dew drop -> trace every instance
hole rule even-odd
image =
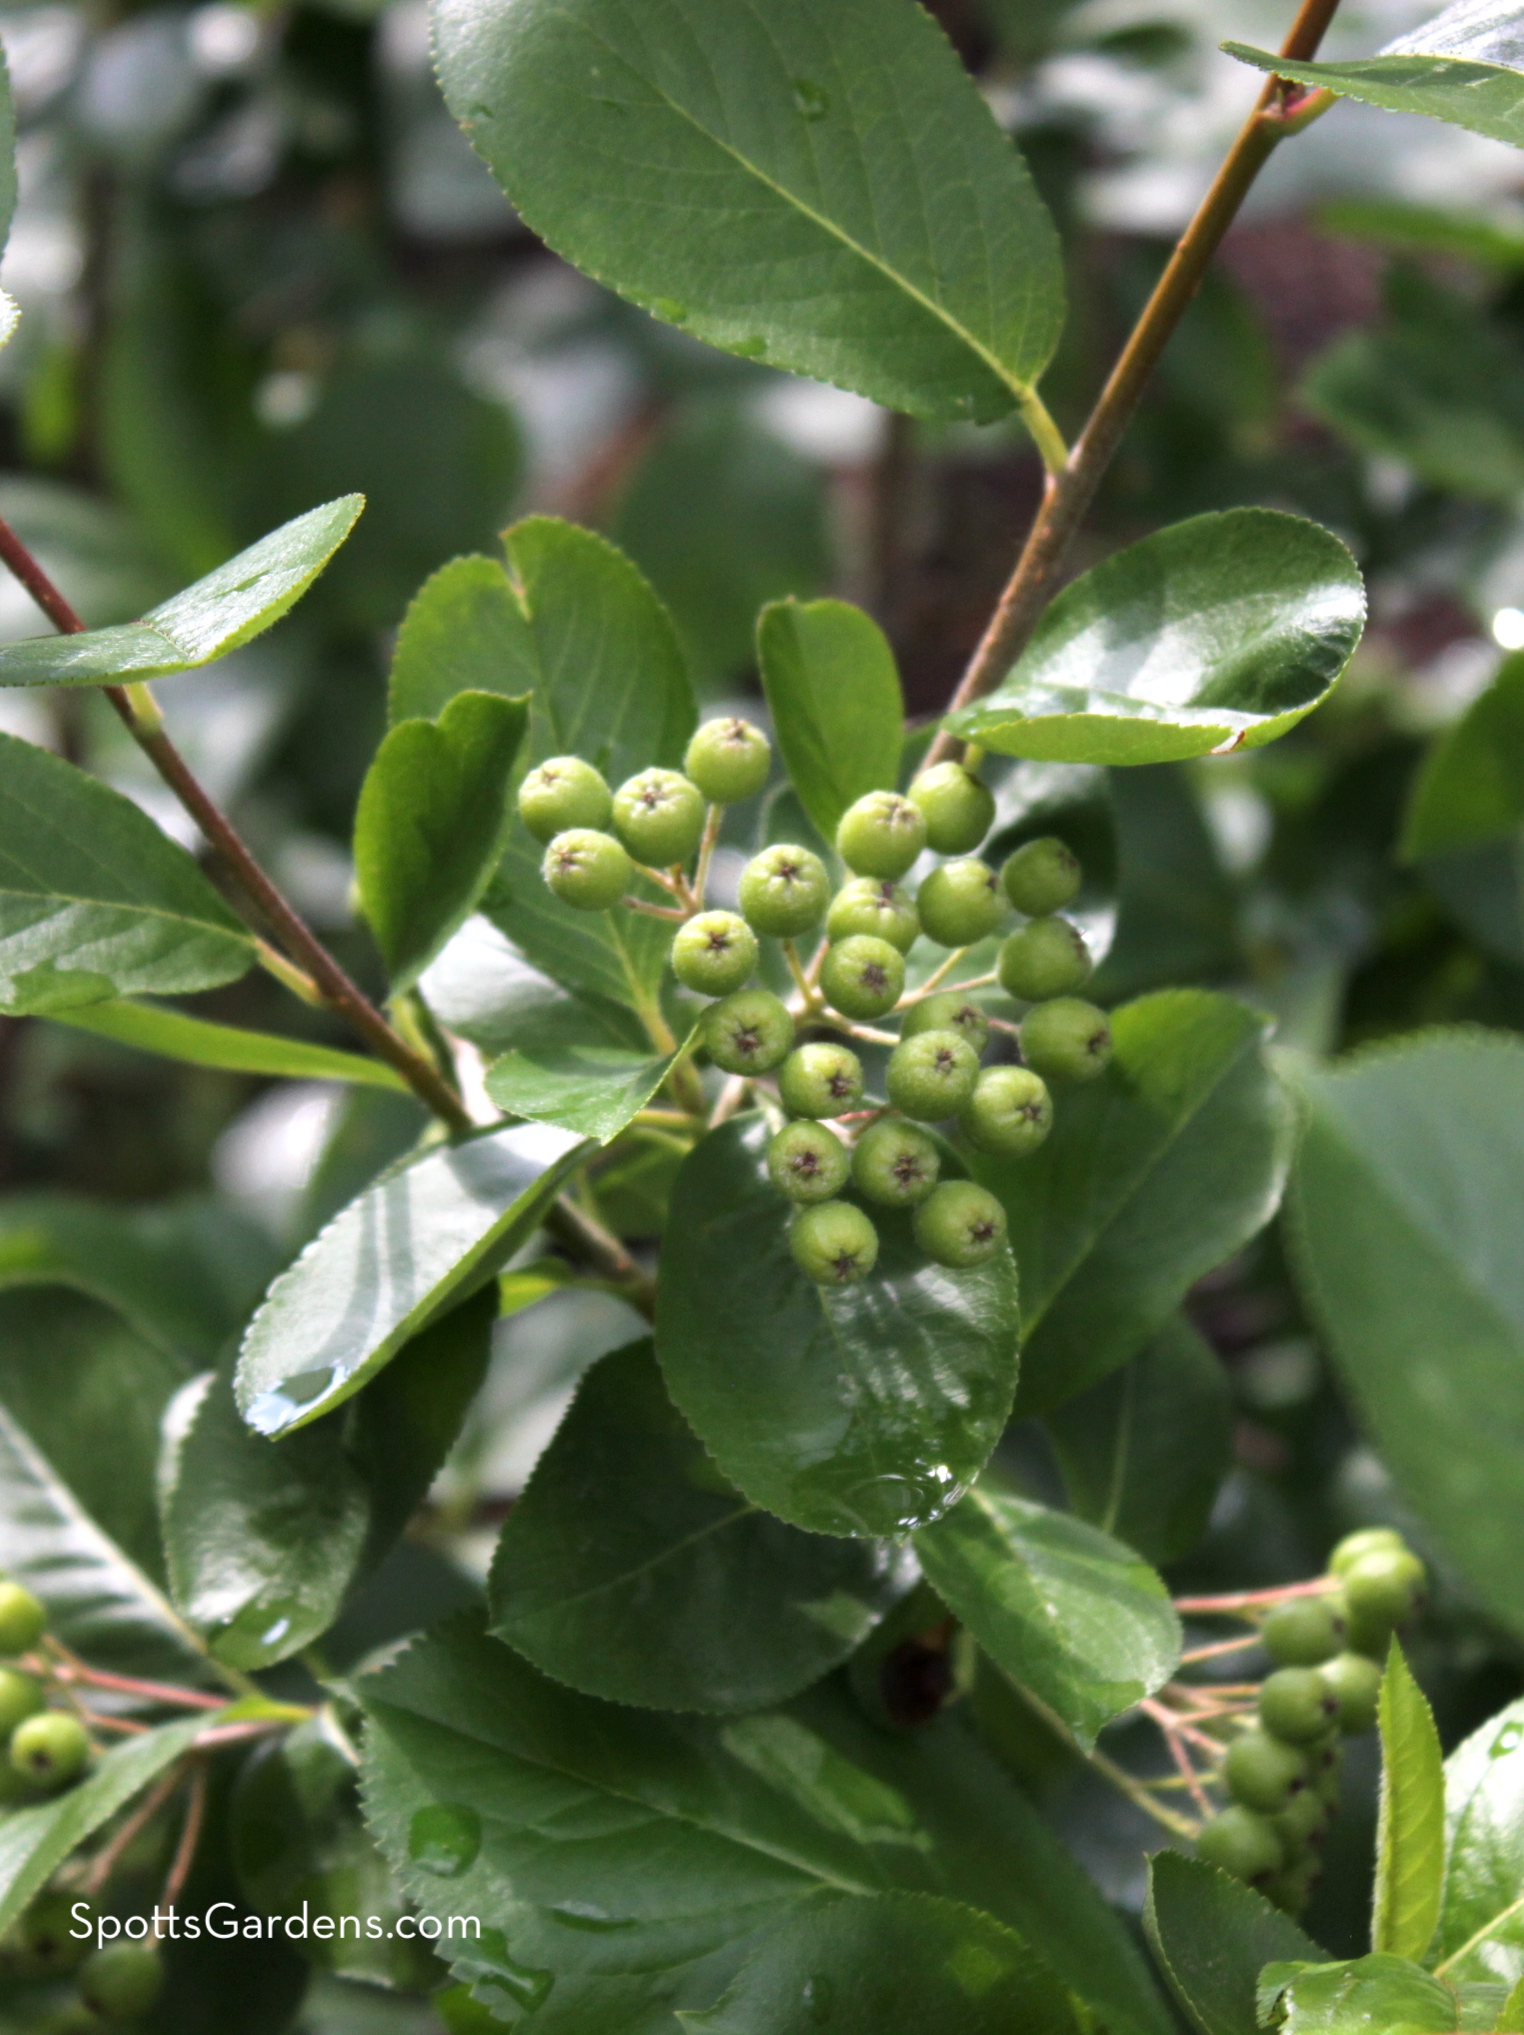
[[[680,301],[668,298],[657,298],[652,307],[656,315],[664,321],[677,325],[685,324],[690,314],[688,306]]]
[[[454,1878],[466,1871],[477,1858],[481,1843],[480,1821],[475,1811],[464,1805],[442,1803],[430,1805],[414,1813],[409,1826],[409,1856],[421,1869],[441,1878]]]
[[[795,107],[804,119],[813,121],[823,119],[830,110],[829,96],[820,86],[810,79],[801,77],[792,80]]]
[[[1506,1756],[1516,1750],[1524,1740],[1524,1723],[1515,1721],[1504,1727],[1498,1734],[1491,1748],[1490,1757],[1495,1758]]]
[[[451,1955],[455,1970],[471,1983],[473,1999],[489,2009],[502,2008],[510,2019],[521,2013],[534,2013],[544,2002],[554,1986],[554,1973],[520,1963],[511,1957],[502,1931],[487,1928],[466,1955]]]
[[[733,343],[730,350],[743,358],[758,359],[764,358],[768,350],[768,343],[764,337],[752,335]]]
[[[217,1658],[231,1667],[249,1669],[269,1665],[271,1650],[280,1646],[292,1629],[300,1608],[294,1599],[255,1598],[213,1636],[212,1649]]]
[[[281,1386],[258,1394],[247,1407],[244,1417],[248,1425],[261,1434],[272,1435],[280,1433],[316,1402],[338,1386],[346,1375],[343,1365],[336,1365],[295,1374],[285,1380]]]

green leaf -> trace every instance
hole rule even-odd
[[[260,1434],[276,1438],[331,1411],[396,1356],[413,1336],[490,1277],[539,1222],[546,1205],[586,1151],[583,1140],[534,1123],[490,1132],[453,1146],[437,1147],[373,1184],[327,1225],[272,1287],[244,1337],[235,1386],[242,1417]]]
[[[667,1399],[648,1339],[604,1358],[584,1377],[576,1399],[510,1516],[497,1547],[489,1590],[491,1629],[546,1673],[592,1696],[664,1710],[719,1712],[754,1710],[790,1697],[844,1661],[916,1579],[913,1560],[886,1544],[805,1534],[759,1510],[730,1487]]]
[[[674,1053],[654,1056],[603,1044],[567,1044],[512,1050],[494,1063],[485,1079],[489,1096],[507,1114],[555,1124],[606,1145],[650,1102],[680,1055]]]
[[[1524,1701],[1515,1701],[1468,1737],[1445,1762],[1445,1878],[1434,1953],[1455,1979],[1524,1985]]]
[[[1459,2027],[1486,2025],[1459,2019],[1456,1991],[1404,1957],[1382,1952],[1343,1963],[1272,1963],[1265,1969],[1260,1990],[1262,2025],[1275,2027],[1281,2035],[1424,2035],[1424,2031],[1452,2031]]]
[[[1057,236],[1024,166],[941,33],[907,0],[837,0],[827,12],[800,0],[774,0],[763,15],[744,0],[670,0],[634,14],[616,0],[499,9],[476,0],[448,0],[435,15],[439,72],[449,106],[526,221],[554,250],[666,321],[707,342],[928,418],[993,420],[1025,397],[1052,356],[1063,321],[1063,285]]]
[[[1518,1560],[1524,1505],[1517,1467],[1524,1440],[1524,1276],[1513,1215],[1524,1195],[1524,1158],[1515,1129],[1524,1108],[1524,1048],[1503,1034],[1434,1032],[1324,1068],[1298,1071],[1308,1118],[1298,1155],[1292,1202],[1293,1262],[1299,1284],[1366,1430],[1410,1503],[1461,1569],[1477,1599],[1516,1629],[1524,1629],[1524,1580]]]
[[[187,852],[174,843],[130,800],[58,757],[10,735],[0,734],[0,1008],[11,1014],[42,1014],[119,995],[189,992],[217,986],[245,974],[253,960],[253,941]]]
[[[1241,980],[1247,971],[1238,925],[1239,898],[1213,844],[1188,766],[1162,763],[1109,771],[1108,791],[1120,865],[1117,919],[1112,941],[1085,994],[1105,1004],[1183,982],[1201,984]]]
[[[1399,1644],[1392,1640],[1379,1699],[1382,1772],[1372,1932],[1373,1949],[1417,1962],[1427,1953],[1439,1915],[1444,1871],[1445,1783],[1440,1743],[1429,1704],[1411,1675]]]
[[[648,1058],[650,1041],[641,1020],[628,1005],[595,994],[568,990],[527,962],[496,926],[480,913],[466,923],[419,983],[430,1009],[442,1023],[493,1057],[515,1049],[536,1055],[572,1046],[617,1047]]]
[[[389,675],[388,704],[390,726],[409,719],[437,720],[452,699],[465,691],[492,691],[507,697],[533,681],[522,601],[501,562],[481,555],[453,559],[430,576],[410,603],[398,631]]]
[[[1259,2035],[1255,1991],[1263,1965],[1276,1960],[1316,1962],[1324,1955],[1296,1924],[1255,1890],[1208,1863],[1167,1850],[1150,1859],[1148,1895],[1142,1917],[1149,1944],[1175,1998],[1197,2035]]]
[[[947,1510],[984,1464],[1009,1413],[1016,1376],[1019,1324],[1015,1267],[1005,1254],[974,1270],[956,1271],[930,1263],[912,1240],[908,1216],[874,1210],[882,1248],[874,1272],[861,1285],[829,1290],[813,1284],[794,1264],[788,1242],[788,1210],[765,1172],[766,1125],[755,1117],[730,1122],[701,1141],[679,1170],[659,1272],[657,1349],[669,1390],[726,1477],[758,1504],[808,1531],[852,1535],[895,1535],[928,1523]]]
[[[870,790],[895,788],[899,781],[904,714],[899,677],[892,649],[879,626],[860,609],[842,601],[823,600],[805,604],[790,600],[765,608],[759,620],[757,640],[763,683],[783,758],[796,793],[825,842],[833,842],[839,820],[848,807]]]
[[[1046,1416],[1045,1424],[1073,1511],[1155,1563],[1173,1562],[1191,1549],[1205,1530],[1217,1492],[1230,1466],[1235,1404],[1226,1373],[1211,1347],[1177,1314],[1128,1364]]]
[[[1514,1985],[1494,2026],[1498,2031],[1514,2031],[1514,2035],[1524,2029],[1524,1976]]]
[[[1360,575],[1344,544],[1318,525],[1274,510],[1236,509],[1175,524],[1116,554],[1067,587],[1049,607],[1027,649],[993,694],[945,718],[946,729],[1004,755],[1084,763],[1139,765],[1270,743],[1321,703],[1349,662],[1362,632],[1366,604]]]
[[[122,999],[110,999],[48,1013],[54,1021],[149,1053],[185,1063],[243,1073],[313,1080],[333,1080],[409,1093],[401,1076],[385,1062],[305,1041],[196,1019],[173,1009]]]
[[[360,904],[380,946],[394,990],[408,988],[475,907],[500,858],[512,812],[508,797],[510,774],[528,722],[527,703],[489,692],[469,691],[455,695],[436,720],[408,719],[391,727],[362,784],[355,824],[354,849]]]
[[[1003,1199],[1021,1275],[1025,1325],[1021,1394],[1022,1412],[1046,1412],[1097,1382],[1139,1352],[1171,1316],[1191,1285],[1254,1235],[1274,1215],[1290,1158],[1294,1126],[1290,1105],[1263,1058],[1264,1019],[1232,998],[1201,990],[1176,990],[1145,997],[1111,1014],[1115,1054],[1105,1076],[1063,1095],[1053,1132],[1036,1154],[1016,1162],[974,1157],[970,1170]]]
[[[281,619],[309,587],[350,532],[364,505],[363,497],[350,494],[296,518],[134,622],[68,636],[53,636],[0,646],[0,686],[110,684],[167,675],[208,664],[253,639]]]

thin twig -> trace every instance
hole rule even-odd
[[[1176,1612],[1181,1615],[1236,1615],[1249,1610],[1291,1599],[1328,1594],[1336,1587],[1326,1576],[1305,1582],[1252,1591],[1213,1596],[1184,1597],[1173,1600]]]
[[[789,969],[803,1002],[802,1015],[811,1015],[818,1009],[820,1002],[818,990],[812,982],[799,955],[795,941],[791,938],[785,938],[780,942]]]
[[[644,900],[632,894],[625,894],[620,900],[621,904],[629,910],[661,920],[682,923],[691,915],[688,911],[675,907],[664,907]]]
[[[1146,1784],[1138,1781],[1124,1769],[1096,1749],[1088,1755],[1089,1762],[1096,1771],[1150,1817],[1174,1834],[1193,1842],[1198,1833],[1197,1826],[1185,1817],[1179,1816],[1154,1799]]]
[[[174,1764],[142,1798],[136,1808],[95,1858],[85,1881],[85,1892],[91,1896],[97,1895],[107,1883],[124,1853],[176,1792],[184,1780],[190,1764],[189,1758],[183,1758]]]
[[[1257,1630],[1242,1636],[1187,1651],[1180,1656],[1180,1665],[1197,1665],[1215,1658],[1257,1647],[1262,1643]]]
[[[732,1075],[727,1078],[708,1120],[708,1128],[713,1130],[737,1113],[745,1104],[749,1084],[748,1078],[743,1075]]]
[[[699,850],[692,890],[699,909],[705,906],[710,867],[723,819],[723,808],[717,804],[709,804]]]
[[[1213,1812],[1212,1805],[1204,1790],[1201,1779],[1175,1733],[1165,1730],[1164,1735],[1168,1750],[1184,1785],[1188,1788],[1194,1800],[1204,1816],[1210,1817]]]
[[[544,1225],[549,1234],[623,1293],[631,1305],[653,1322],[655,1317],[655,1283],[633,1258],[620,1240],[567,1198],[561,1195],[551,1206]]]
[[[916,991],[902,998],[896,1008],[903,1009],[933,994],[968,950],[963,946],[951,952]],[[991,976],[986,980],[993,981],[995,977]]]
[[[174,1909],[191,1871],[204,1822],[208,1796],[208,1778],[205,1763],[198,1761],[192,1771],[185,1816],[178,1844],[158,1905],[168,1912]]]

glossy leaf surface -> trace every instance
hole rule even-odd
[[[650,1102],[678,1056],[643,1054],[612,1045],[567,1043],[559,1045],[532,1045],[506,1053],[488,1070],[487,1092],[505,1113],[553,1124],[606,1144]]]
[[[312,1080],[333,1080],[409,1093],[401,1076],[385,1062],[311,1042],[197,1019],[172,1009],[126,999],[113,999],[49,1012],[54,1021],[148,1053],[190,1064],[235,1072]]]
[[[804,604],[788,600],[765,609],[759,619],[757,640],[763,683],[778,743],[795,791],[824,841],[832,842],[845,809],[870,790],[895,788],[899,780],[904,710],[894,653],[879,626],[863,611],[843,601],[825,600]]]
[[[1152,1857],[1143,1920],[1151,1949],[1179,2006],[1198,2035],[1261,2035],[1256,2009],[1256,1991],[1263,1966],[1278,1961],[1317,1962],[1322,1954],[1296,1923],[1252,1888],[1206,1862],[1167,1849]]]
[[[1506,658],[1494,681],[1434,745],[1416,782],[1404,824],[1402,853],[1417,865],[1426,883],[1460,925],[1488,950],[1516,966],[1524,962],[1524,656]]]
[[[1524,1736],[1524,1703],[1514,1702],[1468,1737],[1445,1762],[1445,1870],[1443,1894],[1434,1948],[1438,1961],[1456,1960],[1450,1974],[1458,1980],[1500,1982],[1514,1987],[1524,1980]]]
[[[1264,2025],[1273,2025],[1285,2035],[1421,2035],[1421,2030],[1449,2035],[1458,2027],[1483,2027],[1491,2022],[1460,2019],[1456,1991],[1409,1959],[1384,1952],[1342,1963],[1320,1963],[1309,1967],[1272,1963],[1261,1977],[1260,1998]]]
[[[1379,1699],[1382,1772],[1372,1933],[1373,1949],[1417,1962],[1425,1956],[1438,1918],[1444,1869],[1445,1786],[1440,1741],[1428,1703],[1414,1679],[1398,1643],[1392,1642]]]

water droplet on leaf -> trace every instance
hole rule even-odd
[[[516,1962],[510,1955],[504,1934],[496,1929],[484,1929],[478,1942],[462,1955],[451,1953],[454,1969],[472,1984],[472,1998],[487,2007],[508,2010],[508,2018],[538,2010],[554,1986],[554,1973]]]
[[[768,342],[762,336],[752,335],[733,343],[730,350],[743,358],[758,359],[764,358],[768,350]]]
[[[443,1803],[430,1805],[414,1813],[409,1826],[409,1857],[422,1869],[440,1878],[456,1878],[468,1869],[479,1854],[481,1841],[480,1821],[475,1811],[464,1805]]]
[[[793,82],[794,99],[797,110],[805,119],[813,121],[826,117],[830,108],[829,95],[817,84],[808,78],[795,78]]]
[[[1515,1751],[1524,1741],[1524,1723],[1515,1721],[1504,1727],[1498,1734],[1491,1748],[1490,1757],[1499,1758]]]

